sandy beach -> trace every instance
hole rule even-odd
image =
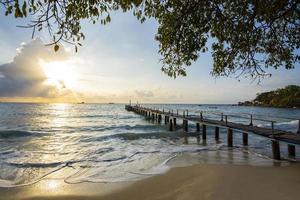
[[[185,200],[202,199],[206,200],[223,199],[233,199],[246,200],[263,199],[294,200],[299,199],[300,193],[300,164],[294,164],[283,167],[260,167],[232,165],[216,165],[203,164],[186,167],[181,167],[173,168],[165,174],[155,176],[135,182],[127,183],[108,184],[98,183],[88,183],[69,185],[58,181],[56,185],[49,180],[44,180],[34,185],[9,189],[2,189],[0,199],[24,199],[28,200],[47,199],[68,199],[72,200],[87,199],[111,200],[156,199],[170,199]]]

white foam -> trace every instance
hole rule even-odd
[[[295,132],[295,134],[298,130],[298,122],[299,124],[298,120],[291,120],[293,121],[283,122],[279,122],[274,124],[274,128],[276,129],[288,131]],[[270,128],[271,127],[271,123],[262,123],[264,124],[259,124],[256,126],[261,127],[266,127]]]

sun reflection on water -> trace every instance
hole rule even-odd
[[[58,181],[54,180],[49,180],[47,183],[46,181],[47,187],[49,190],[53,190],[58,188],[60,184]]]

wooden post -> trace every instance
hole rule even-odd
[[[184,129],[185,132],[188,132],[188,120],[183,120],[185,121],[184,124],[185,124]]]
[[[188,115],[188,110],[186,110],[187,112],[187,117]]]
[[[248,125],[253,126],[253,117],[251,113],[250,118],[250,124]]]
[[[202,124],[202,139],[205,140],[206,140],[206,125],[204,124]]]
[[[290,144],[288,144],[288,155],[291,157],[295,157],[296,153],[295,152],[295,146]]]
[[[215,140],[217,140],[218,142],[219,138],[219,127],[215,127]]]
[[[196,123],[196,129],[197,133],[198,133],[196,137],[197,139],[197,144],[200,144],[200,123]]]
[[[183,117],[185,117],[185,111],[183,111]]]
[[[243,144],[244,146],[248,146],[248,133],[243,132]]]
[[[165,124],[167,124],[168,116],[165,115]]]
[[[199,132],[200,132],[200,123],[196,123],[196,131]]]
[[[158,122],[160,125],[162,117],[160,113],[158,116]]]
[[[169,121],[169,131],[173,131],[173,120],[171,118]]]
[[[178,108],[177,110],[177,117],[178,115]]]
[[[228,147],[233,147],[233,132],[231,128],[228,128],[227,133],[227,139]]]
[[[200,115],[200,120],[203,121],[203,114],[201,110]]]
[[[176,126],[177,125],[176,120],[176,118],[173,118],[174,126]]]
[[[225,121],[223,119],[223,113],[221,113],[221,121]]]
[[[298,121],[298,129],[297,133],[300,134],[300,118]]]
[[[227,115],[225,115],[225,122],[227,126]]]
[[[152,119],[153,123],[155,120],[155,115],[156,114],[152,113]]]
[[[272,134],[274,134],[274,122],[273,121],[271,122]]]
[[[272,148],[273,158],[277,160],[280,160],[280,146],[278,141],[276,140],[272,140]]]

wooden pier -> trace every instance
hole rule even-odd
[[[280,130],[274,128],[274,121],[260,119],[260,121],[269,121],[271,128],[261,127],[253,125],[254,118],[250,114],[249,120],[249,124],[244,124],[235,122],[231,122],[227,119],[229,115],[220,114],[220,120],[205,118],[202,111],[199,115],[189,115],[188,110],[184,110],[181,115],[177,109],[176,113],[171,110],[166,111],[157,109],[143,107],[139,105],[131,106],[133,105],[126,105],[125,109],[147,117],[154,121],[161,123],[164,117],[164,123],[169,125],[169,131],[174,131],[177,124],[177,120],[182,120],[183,128],[184,132],[188,132],[188,123],[191,122],[196,124],[196,130],[202,135],[202,139],[206,141],[206,130],[207,126],[211,126],[215,127],[215,139],[219,141],[219,128],[227,128],[227,143],[228,147],[233,147],[233,129],[243,133],[243,145],[248,146],[248,134],[254,134],[262,136],[268,138],[272,141],[272,150],[273,158],[279,160],[281,159],[280,151],[280,147],[279,142],[283,142],[287,143],[289,157],[295,158],[296,154],[296,150],[295,145],[300,145],[300,120],[298,120],[299,125],[298,132],[296,133]],[[202,131],[200,133],[200,126]]]

